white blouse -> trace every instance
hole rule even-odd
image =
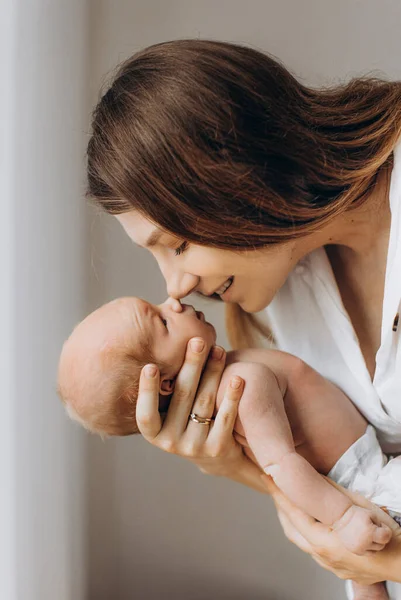
[[[381,333],[381,344],[376,356],[376,368],[372,382],[352,323],[345,308],[325,248],[319,248],[300,261],[266,310],[269,323],[279,349],[298,356],[345,392],[375,429],[382,449],[389,454],[401,454],[401,316],[396,327],[396,319],[401,309],[401,140],[395,148],[389,195],[391,214],[391,225],[386,270]],[[363,494],[380,505],[389,507],[393,516],[401,514],[401,455],[388,461],[382,454],[372,430],[368,428],[367,432],[342,456],[330,472],[330,476],[339,483]],[[401,600],[401,584],[388,582],[387,586],[391,599]],[[347,582],[347,596],[349,600],[353,598],[351,582]]]
[[[355,331],[344,305],[325,249],[320,248],[312,252],[299,262],[267,309],[268,320],[276,340],[278,348],[298,356],[343,390],[366,418],[376,429],[382,448],[389,453],[401,453],[401,317],[397,328],[394,324],[401,307],[401,141],[394,150],[394,159],[390,185],[391,225],[386,270],[380,347],[376,355],[376,369],[372,383]]]

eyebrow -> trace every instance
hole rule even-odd
[[[152,247],[156,245],[163,233],[163,232],[157,229],[151,233],[145,244],[145,247]]]

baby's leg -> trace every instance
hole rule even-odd
[[[366,432],[367,423],[347,396],[337,387],[305,363],[291,355],[274,350],[251,349],[229,354],[229,360],[237,359],[264,364],[274,372],[284,397],[285,412],[291,428],[292,435],[297,451],[320,473],[326,475],[350,446],[358,440]],[[262,410],[270,402],[264,393],[252,397],[249,410],[258,408]]]
[[[245,436],[258,462],[265,471],[272,476],[276,484],[290,500],[315,519],[336,529],[345,546],[352,552],[363,554],[369,550],[379,550],[391,539],[391,532],[388,527],[381,525],[369,510],[353,505],[349,498],[331,485],[317,472],[307,460],[296,452],[289,423],[284,406],[283,396],[274,373],[265,365],[250,363],[236,363],[234,372],[245,379],[245,387],[239,409],[239,414]],[[265,402],[255,401],[255,398],[263,398]]]
[[[353,600],[390,600],[384,582],[380,582],[372,585],[363,585],[353,582],[352,584],[354,593]]]
[[[263,468],[267,474],[271,475],[276,484],[288,498],[308,514],[319,521],[332,527],[340,538],[347,549],[353,553],[362,555],[369,551],[379,551],[388,543],[392,536],[390,528],[382,524],[374,512],[353,504],[347,496],[331,486],[322,476],[315,471],[307,461],[294,452],[286,455],[275,464]]]

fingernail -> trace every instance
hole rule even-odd
[[[267,466],[263,469],[266,474],[267,475],[274,479],[277,475],[280,469],[281,468],[277,465],[272,464]]]
[[[211,357],[216,360],[220,360],[222,358],[224,351],[224,350],[222,347],[218,346],[214,346],[211,353]]]
[[[154,365],[147,365],[144,370],[146,378],[148,378],[150,379],[155,377],[157,372],[157,367]]]
[[[242,380],[242,379],[236,376],[231,379],[230,384],[233,389],[237,389],[241,386]]]
[[[191,348],[194,352],[199,353],[204,349],[205,343],[201,338],[195,338],[191,340],[190,344]]]

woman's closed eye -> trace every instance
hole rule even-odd
[[[183,253],[188,247],[188,242],[184,241],[179,247],[175,249],[175,256],[177,256]]]
[[[161,320],[166,329],[168,329],[167,324],[167,320],[161,317]]]

